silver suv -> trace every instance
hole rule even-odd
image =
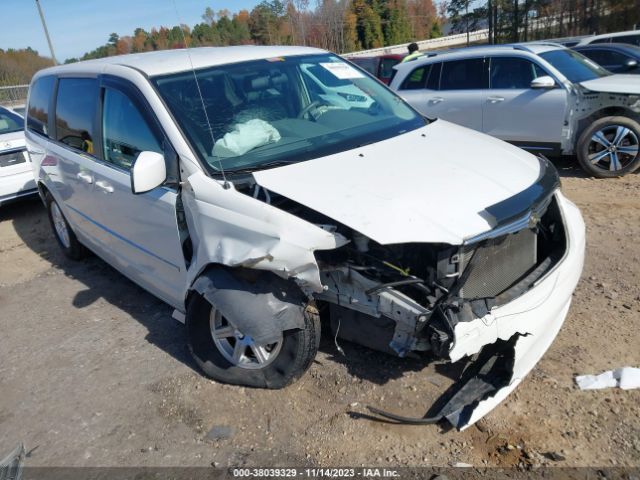
[[[634,171],[640,166],[639,144],[640,134],[640,82],[635,75],[614,75],[578,53],[553,43],[540,43],[476,47],[443,53],[433,53],[417,60],[396,66],[396,73],[390,86],[425,116],[442,118],[491,135],[530,151],[551,155],[576,154],[583,169],[597,177],[621,176]]]

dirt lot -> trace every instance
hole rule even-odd
[[[317,360],[301,381],[282,391],[260,391],[217,384],[201,376],[186,351],[184,326],[171,319],[171,310],[95,257],[76,263],[64,259],[54,242],[43,207],[36,200],[0,208],[0,457],[22,441],[31,452],[26,465],[38,466],[173,465],[377,465],[448,465],[463,462],[479,466],[492,465],[640,466],[640,390],[578,391],[572,377],[640,363],[640,175],[610,180],[593,180],[566,166],[562,169],[564,192],[581,207],[588,226],[586,267],[565,326],[546,355],[517,391],[477,425],[461,433],[436,426],[400,426],[374,422],[358,417],[367,403],[413,416],[422,415],[451,380],[436,366],[413,360],[406,362],[344,343],[345,358],[338,353],[331,339],[324,337]],[[231,438],[210,440],[205,436],[213,426],[230,426]]]

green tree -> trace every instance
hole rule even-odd
[[[383,31],[384,35],[385,45],[394,45],[411,41],[412,37],[411,25],[409,20],[406,0],[388,0],[384,5],[382,9]]]
[[[356,17],[356,32],[359,46],[363,49],[377,48],[383,46],[384,42],[384,38],[381,26],[381,18],[377,11],[377,2],[370,4],[365,0],[354,0],[353,5],[353,11]]]

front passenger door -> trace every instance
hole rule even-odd
[[[526,58],[503,56],[490,58],[490,89],[483,100],[483,131],[488,134],[519,145],[529,150],[552,153],[560,145],[567,106],[567,91],[560,84],[550,89],[531,89],[531,80],[548,74],[539,66]]]
[[[102,79],[101,151],[103,160],[94,170],[95,193],[101,206],[100,222],[109,234],[106,247],[112,263],[146,289],[176,307],[184,302],[183,294],[186,278],[186,268],[181,246],[176,214],[177,189],[175,185],[162,186],[143,194],[132,194],[130,170],[140,152],[151,151],[162,153],[169,162],[176,161],[173,152],[149,107],[134,87],[123,84],[121,89],[118,81],[109,82]],[[172,165],[168,165],[167,171],[173,171]]]

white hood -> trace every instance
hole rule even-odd
[[[381,244],[416,242],[436,242],[460,244],[466,239],[489,230],[492,226],[481,214],[485,208],[511,197],[532,185],[540,175],[540,164],[534,156],[497,139],[439,119],[423,128],[377,143],[318,159],[256,172],[254,176],[260,185],[332,218],[354,229]]]
[[[640,75],[624,74],[617,74],[586,81],[580,82],[581,85],[591,91],[596,92],[610,93],[631,94],[640,94]]]

